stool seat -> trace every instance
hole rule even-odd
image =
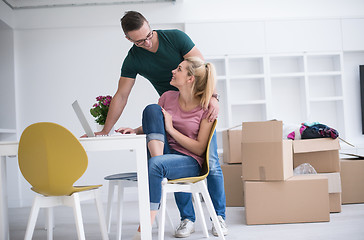
[[[115,174],[104,177],[105,180],[122,180],[137,181],[137,173],[135,172],[129,172],[127,173],[123,173]]]

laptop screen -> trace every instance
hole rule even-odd
[[[90,126],[77,100],[72,103],[72,106],[83,128],[85,132],[88,137],[95,137],[95,135]]]

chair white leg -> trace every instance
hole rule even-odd
[[[117,240],[121,240],[122,230],[122,218],[123,210],[124,192],[124,186],[123,181],[118,181],[118,205],[117,214],[118,212],[117,219],[117,233],[116,238]]]
[[[165,214],[167,220],[168,220],[169,225],[171,229],[171,234],[174,235],[175,233],[175,228],[172,220],[168,212],[168,209],[166,208],[165,212],[166,216]],[[159,229],[159,216],[161,213],[161,212],[160,210],[156,216],[155,223],[157,228],[158,227]]]
[[[96,205],[99,218],[99,223],[102,236],[102,238],[103,240],[107,240],[109,239],[108,236],[106,224],[103,207],[99,194],[99,190],[98,189],[94,189],[96,190],[93,190],[95,195],[95,203]]]
[[[211,217],[220,239],[225,240],[224,234],[223,233],[219,222],[217,216],[212,202],[205,182],[203,181],[201,181],[196,184],[198,184],[203,197],[207,208],[209,212],[210,217]]]
[[[208,231],[204,214],[203,215],[203,211],[200,197],[199,192],[193,192],[192,195],[194,199],[195,207],[195,208],[197,211],[199,217],[201,221],[204,235],[207,239],[209,236]]]
[[[74,212],[75,222],[77,230],[78,238],[80,240],[85,240],[85,235],[84,231],[82,215],[81,211],[79,194],[78,193],[74,193],[71,197],[72,197],[72,205]]]
[[[47,240],[52,240],[53,238],[54,219],[54,214],[53,207],[48,207],[46,210],[47,215],[46,218],[46,222],[47,236]]]
[[[32,238],[36,222],[40,207],[40,196],[36,195],[34,199],[30,214],[26,231],[25,235],[24,240],[31,240]]]
[[[175,232],[175,230],[174,225],[170,216],[167,209],[166,208],[165,214],[166,212],[166,217],[168,220],[169,224],[171,228],[171,232],[173,236]]]
[[[161,203],[160,210],[161,216],[159,217],[158,240],[164,240],[165,222],[166,203],[167,196],[167,192],[162,182],[162,186]]]
[[[114,192],[115,182],[113,181],[109,181],[108,196],[107,213],[106,211],[107,228],[109,234],[110,232],[111,224],[112,212],[112,208]]]

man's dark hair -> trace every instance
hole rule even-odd
[[[127,33],[131,31],[138,30],[143,26],[144,22],[147,22],[146,18],[140,13],[135,11],[127,11],[121,19],[121,26],[126,36],[127,34]]]

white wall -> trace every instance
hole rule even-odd
[[[149,20],[154,28],[184,27],[184,23],[195,24],[207,22],[218,23],[274,20],[275,23],[289,19],[323,19],[331,22],[331,18],[353,18],[364,15],[364,1],[359,0],[335,1],[323,0],[290,1],[280,0],[275,1],[265,0],[224,1],[212,0],[179,0],[175,3],[133,4],[108,6],[72,7],[23,10],[12,11],[0,1],[0,19],[15,29],[15,77],[18,107],[17,111],[18,127],[18,135],[31,123],[42,121],[50,121],[59,123],[70,129],[77,136],[83,132],[70,105],[77,98],[85,112],[93,105],[96,96],[115,93],[123,59],[131,45],[124,37],[120,27],[119,19],[127,9],[141,11]],[[103,177],[116,171],[131,171],[134,163],[122,165],[117,161],[120,156],[133,159],[129,152],[118,153],[90,154],[90,165],[86,173],[78,183],[83,184],[105,183]],[[130,97],[129,103],[117,125],[135,127],[141,124],[141,112],[146,104],[157,101],[158,96],[147,81],[139,76]],[[10,206],[29,205],[32,194],[28,189],[28,185],[23,180],[18,183],[19,189],[11,193],[14,199],[21,195],[23,201],[9,204]],[[229,30],[222,34],[211,29],[201,29],[207,38],[213,39],[218,36],[229,39]],[[358,98],[350,98],[350,106],[358,107]],[[363,142],[363,138],[353,130],[357,140]],[[213,46],[217,53],[220,46]],[[94,120],[87,114],[89,122]],[[103,188],[105,198],[106,188]]]
[[[0,1],[0,20],[2,21],[11,27],[13,27],[14,21],[14,12],[2,1]]]

